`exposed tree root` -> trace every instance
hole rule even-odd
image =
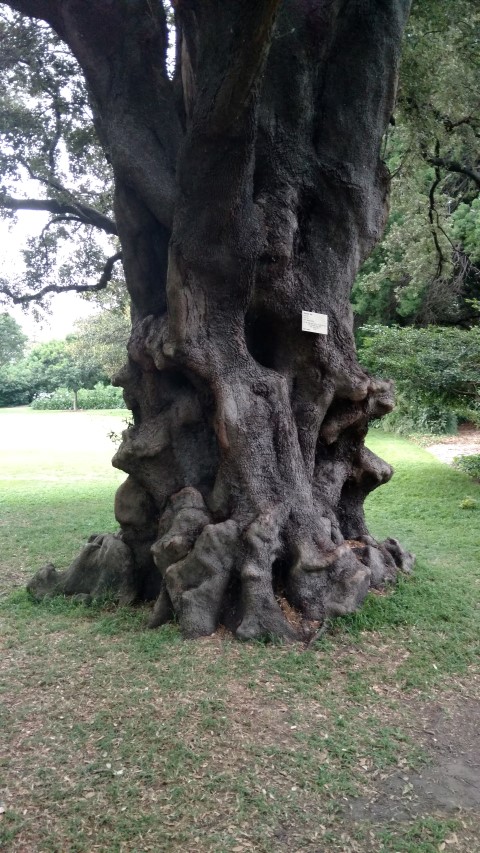
[[[176,617],[185,636],[194,637],[212,634],[221,623],[225,624],[241,639],[272,637],[309,641],[328,618],[353,612],[361,605],[370,588],[380,589],[393,582],[399,571],[411,571],[413,559],[393,538],[379,544],[368,535],[322,552],[320,548],[298,549],[289,567],[278,527],[273,516],[258,517],[243,532],[233,519],[214,523],[200,492],[192,488],[186,488],[172,496],[159,522],[158,537],[150,547],[156,569],[158,591],[149,625],[153,629]],[[122,604],[131,604],[140,598],[134,554],[121,535],[94,536],[67,571],[59,573],[50,564],[41,569],[29,583],[28,590],[37,600],[54,595],[72,595],[85,603],[108,595]],[[279,562],[284,562],[281,574],[274,572]],[[231,589],[238,590],[232,598]]]

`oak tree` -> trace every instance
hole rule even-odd
[[[97,224],[120,241],[122,262],[132,307],[132,325],[127,362],[116,377],[134,418],[112,463],[129,475],[115,496],[118,535],[94,535],[66,573],[47,565],[29,585],[36,596],[59,592],[95,598],[109,589],[122,602],[155,599],[151,625],[159,625],[175,615],[187,636],[210,634],[221,622],[243,639],[269,635],[291,638],[310,636],[327,617],[351,612],[361,605],[369,589],[382,587],[413,561],[394,538],[378,543],[365,527],[364,497],[391,477],[392,469],[364,446],[369,421],[392,410],[392,383],[376,380],[359,365],[355,350],[349,297],[355,274],[382,234],[387,216],[389,175],[381,159],[382,139],[394,106],[401,42],[409,0],[176,0],[172,10],[157,0],[9,0],[10,10],[45,21],[72,53],[84,75],[96,132],[114,179],[114,216],[99,211]],[[55,180],[55,147],[50,172],[43,176],[49,187],[52,213],[91,226],[96,215],[90,204],[76,204]],[[302,330],[302,310],[327,315],[327,335]],[[170,70],[171,15],[176,33],[174,68]]]

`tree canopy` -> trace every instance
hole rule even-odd
[[[12,12],[3,5],[0,14],[0,132],[1,144],[0,167],[0,209],[6,218],[14,221],[25,211],[38,211],[43,222],[36,237],[31,237],[24,252],[25,272],[14,278],[0,278],[0,292],[13,302],[42,301],[46,295],[70,289],[85,292],[103,288],[112,278],[114,267],[120,256],[113,210],[111,171],[100,147],[93,123],[92,111],[83,77],[72,53],[45,24]]]

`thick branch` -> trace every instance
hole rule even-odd
[[[426,157],[427,162],[432,165],[446,169],[448,171],[462,174],[466,176],[476,183],[477,186],[480,190],[480,172],[478,172],[473,169],[463,165],[459,162],[447,158],[435,157],[430,157]]]
[[[166,71],[167,32],[165,11],[161,3],[141,0],[135,3],[112,3],[108,0],[84,0],[80,3],[49,0],[8,0],[7,5],[19,12],[45,20],[67,44],[82,68],[90,91],[97,134],[114,171],[115,177],[137,193],[155,217],[167,228],[171,226],[175,195],[175,164],[182,131],[171,84]]]
[[[60,17],[58,0],[1,0],[13,10],[25,15],[46,21],[58,31],[61,35],[60,21]]]
[[[106,288],[112,277],[114,264],[122,258],[122,253],[119,252],[107,259],[101,276],[98,282],[93,285],[73,285],[59,286],[54,284],[48,285],[36,292],[21,295],[17,295],[6,286],[2,286],[2,292],[7,296],[16,304],[22,304],[33,301],[38,301],[46,295],[50,293],[64,293],[68,291],[74,291],[79,293],[99,291]]]
[[[444,258],[436,230],[434,218],[437,217],[437,224],[438,222],[438,214],[435,205],[435,192],[441,180],[439,166],[437,165],[435,169],[435,179],[429,191],[429,219],[431,226],[431,231],[438,258],[437,277],[439,278],[442,273],[444,262]],[[436,148],[438,149],[439,144],[437,139]]]
[[[248,0],[244,5],[244,17],[242,23],[242,27],[237,29],[237,38],[232,42],[233,59],[228,73],[217,94],[215,101],[214,111],[217,119],[224,126],[236,118],[248,101],[261,72],[269,47],[273,24],[279,5],[279,0],[264,0],[263,4],[255,0]]]
[[[20,210],[45,211],[59,215],[65,214],[74,216],[76,220],[88,225],[96,227],[109,234],[117,235],[117,228],[115,222],[105,215],[90,206],[80,202],[65,202],[54,199],[17,199],[6,195],[0,197],[0,207],[15,211]]]
[[[474,116],[469,115],[460,119],[456,121],[452,121],[449,117],[444,117],[443,121],[445,128],[447,132],[451,132],[457,128],[463,125],[467,125],[471,127],[473,131],[475,136],[479,136],[475,131],[475,126],[478,120],[473,117]]]

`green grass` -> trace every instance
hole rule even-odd
[[[19,409],[0,409],[0,529],[3,533],[0,563],[16,570],[33,569],[48,561],[65,567],[91,532],[115,530],[113,511],[113,494],[125,475],[111,467],[110,460],[116,448],[108,437],[109,430],[122,430],[126,412],[37,412],[23,407]]]
[[[480,510],[469,512],[462,508],[462,502],[470,493],[480,498],[480,488],[472,483],[469,477],[455,471],[431,457],[427,452],[403,439],[375,433],[368,441],[374,452],[388,460],[397,470],[391,482],[372,494],[367,501],[367,518],[373,534],[380,539],[393,534],[416,554],[417,560],[413,577],[400,579],[394,595],[387,597],[371,596],[362,611],[342,621],[345,629],[354,632],[379,629],[394,630],[399,626],[409,626],[409,649],[414,652],[399,672],[413,684],[440,677],[445,672],[462,671],[476,659],[480,650],[479,629],[480,575]]]
[[[463,704],[468,698],[478,649],[478,594],[480,578],[479,510],[461,510],[465,496],[480,497],[480,487],[407,441],[375,432],[369,445],[398,469],[393,481],[368,498],[367,515],[375,537],[394,535],[418,555],[415,572],[387,595],[371,595],[360,613],[335,622],[330,633],[305,652],[300,646],[240,644],[219,636],[196,642],[182,641],[174,624],[154,632],[145,630],[149,608],[117,609],[106,603],[88,608],[60,598],[37,605],[23,591],[25,579],[46,560],[66,567],[90,532],[115,529],[113,494],[123,476],[108,464],[114,448],[106,437],[107,429],[122,430],[122,414],[26,412],[0,412],[0,432],[11,436],[0,452],[0,534],[2,657],[0,688],[0,731],[9,748],[0,758],[0,779],[5,779],[5,814],[0,817],[0,841],[11,851],[197,851],[211,853],[238,851],[386,851],[435,853],[442,847],[474,852],[479,830],[475,817],[465,813],[460,818],[427,804],[425,814],[393,822],[374,818],[366,804],[361,818],[349,818],[349,805],[359,797],[366,803],[399,773],[408,776],[433,759],[423,719],[430,702],[451,717],[454,730],[461,730]]]

